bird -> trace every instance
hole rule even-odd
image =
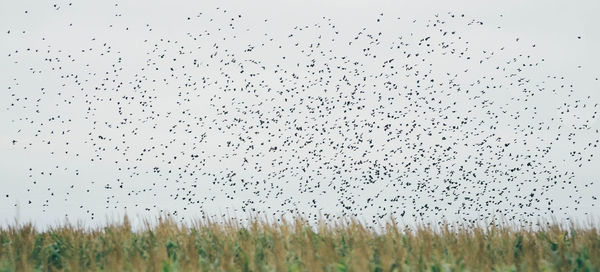
[[[11,37],[21,35],[32,42],[9,52],[7,68],[16,71],[7,87],[12,149],[29,154],[32,160],[48,160],[52,165],[31,163],[26,192],[6,194],[4,202],[42,194],[41,200],[27,203],[49,213],[66,203],[92,221],[105,211],[138,210],[146,214],[167,213],[183,221],[202,209],[226,215],[213,207],[227,207],[237,214],[257,213],[273,216],[299,214],[311,220],[336,220],[346,216],[367,217],[373,222],[390,215],[407,220],[430,220],[434,222],[489,220],[505,217],[525,224],[535,222],[539,216],[567,216],[584,203],[598,203],[583,192],[594,182],[575,182],[578,170],[591,166],[598,151],[598,129],[593,130],[592,123],[598,119],[598,104],[589,96],[582,96],[574,79],[551,72],[537,42],[526,46],[513,36],[498,41],[495,48],[477,38],[478,31],[500,31],[481,20],[451,11],[422,18],[407,18],[381,13],[374,14],[375,23],[352,30],[328,16],[307,20],[289,29],[274,28],[280,23],[274,17],[265,19],[220,7],[178,17],[177,28],[166,32],[160,22],[147,17],[142,24],[112,19],[128,15],[116,4],[114,14],[105,15],[105,29],[89,29],[89,39],[77,50],[52,42],[62,33],[45,33],[41,40],[36,32],[5,33]],[[569,205],[556,207],[553,194],[569,195]],[[59,15],[72,9],[70,4],[46,6]],[[132,54],[119,41],[127,32],[135,49]],[[78,25],[69,23],[61,32]]]

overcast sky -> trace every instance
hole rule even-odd
[[[492,216],[583,218],[598,215],[599,176],[598,117],[600,62],[599,1],[495,1],[382,1],[213,1],[111,1],[85,2],[5,1],[0,4],[1,95],[0,111],[0,219],[5,222],[32,220],[42,226],[68,219],[93,224],[123,212],[144,217],[173,212],[183,220],[199,216],[199,211],[245,215],[242,206],[271,215],[287,214],[293,206],[311,216],[321,213],[342,215],[343,204],[352,206],[350,214],[366,218],[393,212],[409,214],[402,221],[488,218],[488,211],[501,210]],[[324,124],[333,128],[349,120],[368,125],[372,110],[390,113],[398,106],[412,112],[413,102],[385,104],[375,95],[389,84],[405,85],[396,92],[416,91],[422,100],[438,101],[454,114],[471,120],[460,130],[449,131],[435,125],[448,112],[413,112],[395,120],[373,119],[374,128],[360,127],[323,138],[318,133],[306,138],[294,138],[298,132],[287,130],[290,120],[309,127]],[[337,94],[350,94],[353,88],[319,85],[318,77],[298,68],[315,60],[322,69],[361,63],[358,72],[335,69],[332,78],[370,77],[354,113],[332,110],[327,115],[305,109],[280,117],[275,108],[292,109],[292,101],[335,100]],[[410,123],[434,134],[430,138],[409,134],[401,141],[391,139],[383,128],[387,123],[395,128]],[[404,45],[409,51],[429,36],[436,53],[422,53],[422,67],[404,53],[392,50]],[[295,86],[307,91],[296,96],[263,94],[249,95],[225,90],[230,87],[247,88],[250,81],[256,90],[286,91]],[[252,151],[230,148],[252,131],[252,143],[279,143],[279,150]],[[428,89],[424,83],[405,83],[414,73],[403,68],[410,66],[434,79],[449,84]],[[458,200],[442,201],[441,188],[447,177],[456,178]],[[387,176],[376,176],[374,183],[364,183],[366,174],[388,159],[394,170]],[[340,174],[317,167],[366,161],[373,167],[358,166]],[[352,151],[337,151],[333,143],[351,143],[358,134],[374,145],[361,142]],[[518,170],[513,181],[501,173],[528,162],[524,158],[536,158],[532,170]],[[266,119],[281,119],[267,128],[231,125],[236,118],[259,124]],[[448,139],[454,142],[454,157],[435,149]],[[476,209],[480,206],[500,198],[497,209]],[[278,167],[278,162],[307,166],[293,170]],[[534,205],[522,207],[514,204],[529,202],[524,196],[534,193]],[[244,181],[261,181],[251,190],[245,190]],[[511,73],[498,68],[523,63]],[[444,34],[437,29],[453,30],[461,39]],[[297,140],[281,151],[284,138]],[[464,57],[457,57],[451,48],[464,49]],[[307,54],[315,45],[323,54]],[[392,197],[406,195],[404,200],[389,202]],[[394,58],[394,69],[382,62]],[[430,170],[440,165],[446,167],[441,173]],[[391,152],[400,149],[409,159]],[[441,210],[422,210],[424,204]],[[422,150],[430,159],[418,157]],[[461,85],[461,91],[446,86]],[[474,176],[453,176],[457,172]],[[487,116],[497,116],[493,124]],[[394,75],[395,69],[407,75]],[[283,70],[289,79],[281,80]],[[486,92],[486,86],[499,86]],[[425,189],[413,187],[422,182]],[[424,149],[407,148],[414,144]]]

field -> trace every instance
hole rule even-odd
[[[391,220],[375,228],[369,228],[357,220],[350,219],[332,223],[309,224],[303,218],[275,223],[262,219],[241,225],[232,220],[219,223],[209,220],[201,220],[189,225],[178,224],[172,220],[160,219],[153,223],[134,231],[127,218],[121,221],[96,229],[84,228],[67,224],[39,232],[32,224],[18,224],[0,229],[0,271],[600,271],[600,235],[594,224],[580,225],[543,224],[538,228],[521,228],[508,225],[461,227],[445,225],[432,227],[424,225],[412,229],[399,227]]]

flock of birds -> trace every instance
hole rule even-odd
[[[28,167],[26,191],[3,195],[3,203],[68,214],[77,209],[93,220],[105,211],[142,210],[149,214],[166,213],[185,219],[200,211],[216,214],[261,214],[272,216],[299,214],[310,219],[350,216],[364,217],[375,222],[390,215],[403,220],[453,220],[472,221],[502,217],[516,221],[568,214],[583,202],[595,204],[598,199],[584,199],[584,193],[594,182],[575,179],[578,168],[589,167],[598,148],[598,104],[580,93],[565,76],[544,74],[544,59],[536,55],[536,45],[515,37],[495,47],[485,47],[468,32],[495,29],[484,22],[459,13],[433,14],[430,18],[414,20],[377,13],[369,27],[352,30],[340,29],[332,18],[325,17],[287,30],[269,32],[269,26],[278,23],[266,19],[257,25],[245,23],[245,15],[219,8],[179,19],[183,29],[157,34],[149,23],[142,28],[124,26],[119,31],[130,31],[137,56],[126,54],[110,40],[91,37],[87,45],[79,50],[57,48],[45,37],[25,48],[16,48],[8,53],[8,69],[21,72],[7,83],[10,100],[2,103],[10,119],[10,148],[53,165]],[[33,34],[18,29],[5,30],[4,40]],[[567,199],[566,204],[554,205],[558,195]],[[396,21],[397,29],[384,25]],[[35,88],[31,86],[39,77],[43,78]]]

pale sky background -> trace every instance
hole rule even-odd
[[[564,137],[552,144],[552,150],[541,162],[556,166],[552,173],[522,172],[517,177],[521,180],[544,178],[568,172],[562,180],[571,184],[553,187],[543,197],[553,199],[552,205],[538,204],[495,216],[522,218],[525,212],[548,218],[536,208],[556,210],[555,217],[581,220],[598,215],[600,149],[587,145],[598,141],[600,125],[595,105],[600,104],[600,30],[600,2],[596,1],[414,1],[146,1],[49,2],[42,1],[1,1],[0,6],[0,82],[3,90],[0,96],[0,216],[1,223],[30,220],[42,226],[68,220],[94,224],[126,212],[133,216],[148,217],[175,211],[181,219],[197,218],[201,210],[216,214],[228,213],[244,217],[240,208],[248,199],[256,202],[250,206],[269,215],[285,213],[276,209],[294,206],[312,216],[319,213],[341,214],[337,199],[344,197],[329,187],[318,193],[299,193],[303,184],[330,183],[332,174],[313,175],[287,171],[280,177],[265,176],[279,168],[268,166],[273,161],[303,162],[300,158],[315,158],[308,150],[250,159],[250,163],[264,164],[265,171],[260,173],[244,169],[241,152],[220,147],[245,130],[236,126],[224,132],[212,129],[187,133],[181,124],[175,134],[169,131],[179,120],[199,122],[208,127],[213,119],[222,122],[217,105],[231,106],[235,98],[264,110],[284,102],[277,100],[258,105],[260,98],[223,92],[217,83],[189,102],[177,95],[189,75],[194,81],[221,76],[216,68],[233,69],[219,63],[225,49],[239,55],[252,44],[258,48],[239,60],[249,71],[231,79],[240,82],[263,65],[272,70],[279,63],[286,69],[293,69],[296,62],[308,63],[293,43],[321,43],[333,56],[360,59],[369,74],[376,75],[384,59],[394,58],[398,68],[405,61],[382,46],[362,42],[380,57],[377,62],[366,59],[357,48],[344,45],[360,32],[382,33],[380,43],[389,45],[400,40],[417,43],[420,38],[437,34],[431,26],[437,18],[449,19],[449,13],[466,16],[460,20],[448,20],[447,26],[463,37],[457,44],[468,41],[468,55],[494,64],[476,66],[468,61],[438,55],[428,56],[427,61],[436,65],[432,78],[446,78],[445,73],[459,74],[455,81],[465,86],[486,75],[493,77],[503,88],[485,95],[507,112],[500,114],[498,136],[514,142],[506,151],[515,154],[539,154],[553,134],[560,133]],[[389,203],[377,198],[375,206],[355,214],[366,218],[392,210],[412,212],[418,206],[435,204],[437,200],[426,193],[416,194],[408,188],[384,186],[391,181],[383,179],[377,183],[348,190],[348,197],[360,204],[375,196],[382,198],[402,194],[416,196],[418,203]],[[530,56],[530,63],[541,63],[517,76],[529,79],[526,88],[567,86],[573,92],[545,93],[515,103],[510,97],[521,97],[518,88],[508,86],[510,79],[494,68],[519,55]],[[284,193],[279,196],[241,191],[238,186],[211,185],[212,179],[226,176],[234,172],[238,178],[255,179],[277,184]],[[472,166],[480,182],[499,182],[493,188],[505,188],[515,196],[529,194],[532,188],[542,189],[543,181],[530,185],[516,185]],[[460,202],[443,205],[450,211],[403,218],[402,220],[478,219],[481,215],[476,212],[460,216],[451,213]],[[453,95],[442,101],[459,101],[458,113],[477,119],[486,109],[474,107],[465,95]],[[542,122],[552,129],[532,136],[514,137],[511,126],[533,124]],[[403,177],[416,183],[425,176],[432,178],[430,184],[441,183],[447,173],[435,174],[419,168]],[[180,73],[177,79],[171,76],[182,63],[192,67],[192,58],[210,66],[192,75]],[[202,151],[207,163],[201,167],[191,167],[197,174],[177,177],[178,169],[195,164],[189,157]],[[382,159],[392,147],[386,146],[384,134],[373,133],[372,140],[385,147],[369,156]],[[562,125],[555,121],[563,103],[578,106]],[[139,153],[154,145],[167,155],[137,161]],[[193,192],[193,200],[208,198],[213,200],[191,206],[173,195]],[[276,139],[267,133],[289,135],[295,132],[277,132],[275,124],[272,130],[261,130],[255,141]],[[461,183],[460,198],[471,197],[482,187]],[[143,98],[133,82],[143,76],[158,82],[144,81],[142,88],[156,99]],[[280,75],[266,71],[259,75],[267,85],[277,86]],[[535,115],[511,119],[510,113],[537,106]],[[412,139],[408,142],[431,146],[442,142],[437,138]],[[481,157],[483,161],[510,165],[512,158]],[[300,110],[294,118],[311,123],[315,115]],[[459,151],[457,162],[477,152],[474,146]],[[337,161],[328,146],[312,144],[314,148],[326,149],[325,160]],[[178,64],[170,64],[157,58],[161,53],[179,60]],[[348,114],[349,119],[367,120],[369,111],[360,112],[355,116]],[[440,136],[471,142],[453,131]],[[357,152],[345,154],[359,161],[360,151],[372,149],[361,145]],[[341,115],[332,114],[318,120],[336,123]],[[194,151],[190,150],[194,137],[206,139]],[[365,95],[365,105],[375,107],[378,102]],[[376,89],[382,87],[386,79],[372,79]],[[421,124],[428,124],[426,117],[411,116]],[[135,102],[128,105],[123,96],[136,96]],[[210,60],[215,44],[219,46],[219,55]],[[479,124],[464,129],[486,128],[493,124]],[[165,157],[186,157],[170,164]],[[468,26],[469,20],[485,22],[480,26]],[[198,55],[178,54],[192,48]],[[146,108],[138,103],[145,100],[154,108]],[[574,130],[568,126],[588,126],[583,130]],[[319,96],[322,90],[310,89],[311,94]],[[165,69],[153,72],[148,64]],[[100,86],[119,90],[97,91]],[[303,33],[297,27],[310,26]],[[343,142],[345,134],[333,140]],[[153,173],[154,167],[159,167],[162,173]],[[338,58],[329,65],[340,65]],[[235,21],[235,29],[226,27]],[[210,101],[214,94],[222,98]],[[125,116],[118,115],[120,105]],[[99,141],[99,135],[111,141]],[[525,140],[530,146],[518,145]],[[274,46],[262,48],[260,43]]]

